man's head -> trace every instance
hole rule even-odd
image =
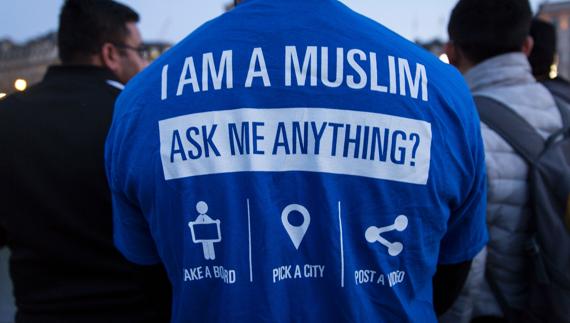
[[[528,0],[460,0],[452,11],[448,27],[450,43],[445,47],[451,63],[464,72],[483,61],[496,56],[512,52],[524,52],[528,55],[532,48],[532,38],[529,37],[529,33],[532,16],[532,11]]]
[[[125,83],[148,64],[141,53],[142,39],[136,24],[139,20],[138,14],[129,7],[110,0],[66,0],[61,12],[58,36],[59,55],[63,64],[70,65],[78,65],[76,64],[103,66],[111,70],[121,82]]]
[[[533,70],[533,75],[540,81],[549,79],[550,70],[555,61],[557,44],[555,27],[551,23],[537,19],[533,19],[531,27],[530,34],[534,41],[534,47],[529,57],[529,61]]]

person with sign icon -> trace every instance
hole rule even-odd
[[[205,202],[201,201],[197,203],[196,208],[199,214],[195,221],[188,222],[192,235],[192,239],[194,243],[202,243],[204,256],[205,260],[215,260],[215,254],[214,243],[222,240],[220,229],[220,220],[214,220],[207,215],[208,210],[208,206]],[[207,229],[213,226],[217,229],[213,231]],[[199,232],[203,231],[203,233]]]

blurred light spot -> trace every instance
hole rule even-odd
[[[4,99],[7,95],[6,93],[2,92],[0,92],[0,100]]]
[[[19,91],[25,91],[28,85],[26,80],[22,79],[17,79],[14,84],[15,89]]]
[[[552,79],[554,79],[558,77],[558,66],[556,64],[552,64],[554,65],[551,65],[549,76]]]

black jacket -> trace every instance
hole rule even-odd
[[[170,309],[170,288],[162,267],[139,267],[126,261],[113,245],[111,200],[104,172],[104,143],[112,117],[114,102],[120,91],[112,85],[114,77],[110,71],[96,67],[82,66],[56,66],[49,69],[43,81],[26,92],[12,95],[0,102],[0,245],[4,241],[11,250],[11,274],[18,311],[17,322],[155,322],[168,321]]]

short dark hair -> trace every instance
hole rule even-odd
[[[451,42],[456,45],[469,60],[476,64],[492,57],[507,53],[520,51],[526,38],[529,34],[532,15],[532,11],[528,0],[460,0],[455,7],[452,12],[448,27],[448,31]]]
[[[82,58],[88,56],[99,53],[103,44],[107,42],[116,43],[121,43],[128,34],[127,23],[139,21],[139,15],[132,9],[122,4],[109,0],[66,0],[61,10],[58,37],[58,47],[60,60],[64,63],[68,63]]]
[[[538,78],[548,78],[551,67],[554,62],[555,58],[557,45],[556,32],[554,25],[548,22],[536,18],[532,20],[530,34],[534,40],[534,47],[529,57],[529,61],[533,70],[533,75]]]

